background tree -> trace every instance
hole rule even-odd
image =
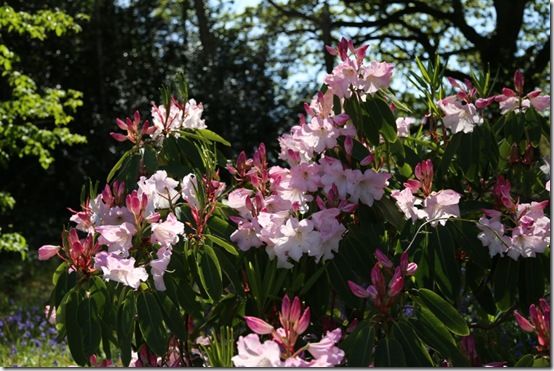
[[[0,10],[0,73],[0,168],[4,174],[0,194],[0,212],[3,216],[0,231],[0,252],[5,251],[19,252],[22,256],[26,255],[27,244],[25,238],[18,233],[11,215],[18,197],[14,197],[9,193],[10,184],[14,187],[23,187],[12,177],[14,164],[20,158],[31,156],[34,163],[37,159],[43,171],[49,168],[54,160],[53,150],[60,144],[75,144],[85,142],[85,137],[71,133],[66,126],[74,118],[70,115],[82,104],[81,93],[71,89],[63,90],[58,87],[52,88],[47,85],[37,84],[31,76],[27,74],[25,69],[20,69],[21,54],[11,50],[10,38],[17,38],[26,42],[42,42],[50,35],[61,36],[68,32],[78,32],[80,28],[72,17],[60,11],[43,10],[33,13],[18,11],[7,5],[1,5]]]
[[[536,0],[524,0],[506,1],[500,0],[480,1],[476,0],[432,1],[395,0],[391,1],[371,0],[318,0],[314,1],[296,0],[292,1],[262,0],[260,6],[248,10],[257,15],[266,27],[264,35],[278,34],[287,36],[289,43],[284,54],[288,56],[295,51],[299,57],[309,57],[318,53],[318,59],[325,58],[325,68],[329,73],[332,68],[332,58],[326,54],[324,46],[334,43],[347,34],[356,44],[369,43],[372,56],[392,61],[405,67],[414,61],[416,56],[426,59],[438,54],[445,59],[449,58],[451,63],[447,74],[456,78],[466,78],[470,68],[490,69],[494,76],[497,71],[500,81],[508,81],[516,67],[522,69],[529,84],[546,88],[549,84],[550,38],[549,26],[550,22],[549,3]]]

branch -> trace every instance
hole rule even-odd
[[[319,21],[314,17],[312,17],[293,9],[294,8],[285,8],[279,4],[272,0],[268,0],[269,3],[276,9],[283,14],[288,16],[291,17],[303,19],[308,20],[312,22],[316,23]]]

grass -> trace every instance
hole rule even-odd
[[[52,264],[33,261],[22,262],[9,259],[1,264],[2,277],[0,301],[0,367],[62,367],[75,365],[66,344],[57,338],[57,332],[55,326],[49,323],[44,312],[44,308],[52,288],[51,275],[55,268]],[[13,277],[17,278],[15,283]]]

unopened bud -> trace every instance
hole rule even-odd
[[[254,332],[260,335],[263,335],[272,333],[274,329],[271,325],[259,318],[250,316],[244,316],[245,320],[248,327]]]

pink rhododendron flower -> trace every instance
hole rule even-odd
[[[263,243],[258,237],[258,231],[260,228],[255,220],[251,222],[244,219],[238,223],[237,229],[231,234],[230,238],[232,242],[236,243],[239,248],[243,251],[246,251],[253,247],[259,247],[263,245]]]
[[[141,121],[140,113],[137,111],[135,111],[132,121],[128,116],[125,121],[120,119],[116,119],[116,123],[121,130],[127,131],[127,136],[119,133],[111,132],[110,134],[116,141],[122,142],[128,140],[135,144],[140,145],[142,144],[142,137],[146,135],[151,135],[155,131],[155,127],[151,127],[147,119],[139,130],[139,125]]]
[[[551,308],[549,302],[543,298],[540,298],[538,305],[532,303],[529,308],[529,319],[522,316],[518,310],[514,311],[514,316],[518,324],[523,331],[536,334],[538,343],[536,347],[538,352],[550,353],[550,343],[551,325],[550,312]]]
[[[532,106],[536,111],[542,111],[550,108],[550,96],[546,95],[541,95],[541,90],[537,89],[524,96],[523,93],[524,79],[522,71],[517,70],[514,74],[514,85],[517,91],[504,87],[502,90],[502,94],[495,96],[495,99],[499,104],[501,110],[501,114],[505,114],[512,111],[517,112],[524,112]]]
[[[423,204],[427,220],[431,220],[440,218],[442,220],[436,220],[431,222],[431,226],[436,226],[438,223],[444,226],[446,222],[445,218],[456,217],[460,217],[460,212],[458,204],[461,197],[461,195],[454,191],[448,189],[446,190],[442,190],[438,192],[433,192],[424,200]]]
[[[303,253],[310,253],[311,250],[320,248],[320,234],[314,230],[313,222],[306,219],[299,221],[295,218],[290,218],[280,227],[281,236],[272,240],[274,245],[272,250],[277,257],[279,267],[289,267],[288,258],[299,261]]]
[[[290,186],[303,192],[313,192],[317,191],[320,185],[320,177],[319,175],[320,169],[318,164],[310,163],[303,163],[298,165],[291,167],[290,172]]]
[[[324,337],[318,343],[309,343],[307,349],[317,362],[317,367],[331,367],[339,365],[342,361],[344,357],[344,351],[335,346],[340,340],[342,336],[341,328],[337,328],[332,331],[328,331]]]
[[[175,133],[178,137],[177,131],[181,129],[203,129],[207,128],[204,121],[201,117],[203,111],[203,107],[202,103],[197,103],[194,99],[190,99],[187,103],[183,104],[173,99],[170,104],[169,114],[167,114],[167,110],[165,106],[162,105],[158,106],[153,105],[151,110],[152,116],[152,122],[155,130],[152,136],[155,139],[159,139],[170,133]]]
[[[250,334],[244,337],[240,336],[237,342],[237,346],[238,354],[232,357],[232,360],[235,367],[283,367],[283,363],[280,358],[281,352],[278,344],[271,340],[267,340],[262,344],[257,334]]]
[[[177,219],[173,213],[169,213],[165,221],[164,222],[154,223],[151,226],[152,233],[151,238],[151,243],[159,243],[161,246],[168,247],[177,243],[179,239],[179,235],[182,235],[184,232],[184,224]]]
[[[349,169],[345,171],[348,182],[347,183],[347,192],[350,196],[348,200],[354,203],[359,202],[372,207],[374,200],[380,200],[384,193],[384,189],[388,184],[388,179],[392,176],[387,173],[378,173],[371,169],[366,169],[363,174],[360,170],[351,170]]]
[[[151,269],[151,273],[154,281],[155,287],[158,291],[165,291],[166,287],[163,278],[164,275],[171,258],[172,251],[170,246],[163,246],[158,249],[156,253],[158,259],[153,259],[150,263]]]
[[[166,209],[170,207],[170,204],[174,204],[177,200],[179,196],[179,192],[175,189],[179,184],[177,181],[167,176],[167,172],[164,170],[158,170],[148,179],[143,176],[139,178],[138,185],[140,190],[147,195],[149,200],[153,203],[153,207],[157,209]]]
[[[501,212],[494,210],[484,210],[485,215],[479,219],[479,224],[476,225],[481,231],[477,236],[483,245],[489,248],[489,252],[491,257],[497,254],[503,256],[512,243],[507,236],[504,236],[504,225],[500,222]]]
[[[148,279],[148,275],[144,267],[135,267],[135,258],[132,257],[127,259],[118,256],[104,251],[103,251],[96,254],[94,258],[95,262],[94,267],[102,270],[104,279],[119,282],[131,287],[136,290],[140,284],[141,281],[145,281]]]
[[[197,192],[199,191],[197,182],[196,175],[192,174],[187,174],[183,179],[181,183],[181,190],[183,199],[193,208],[197,209],[201,208],[197,197]]]
[[[132,239],[137,231],[136,227],[132,224],[128,222],[125,222],[120,225],[110,225],[100,226],[96,228],[96,231],[100,233],[98,241],[101,244],[108,246],[108,252],[116,252],[125,257],[128,255],[128,251],[132,246]]]
[[[339,244],[342,238],[342,236],[346,231],[346,227],[338,221],[338,217],[341,211],[337,208],[331,208],[322,210],[311,215],[311,219],[316,230],[319,231],[320,235],[321,244],[319,249],[310,249],[309,255],[314,256],[317,263],[321,259],[325,261],[333,258],[335,252],[337,252],[339,248]]]
[[[409,117],[400,117],[396,119],[397,132],[397,136],[400,137],[408,137],[410,134],[410,126],[414,125],[416,121],[415,118]]]
[[[245,188],[238,188],[229,193],[227,199],[223,200],[223,203],[229,207],[234,209],[238,211],[241,216],[245,218],[250,215],[250,213],[246,206],[246,199],[250,197],[253,193],[253,191]]]
[[[371,61],[368,65],[362,68],[363,79],[360,84],[365,92],[372,94],[376,92],[380,89],[386,88],[390,85],[394,68],[392,64],[384,62]]]
[[[461,101],[456,94],[445,98],[439,101],[438,104],[445,115],[443,118],[444,125],[454,134],[460,132],[468,133],[472,132],[474,127],[483,123],[483,119],[478,112],[474,104]]]
[[[422,200],[414,196],[410,188],[405,188],[403,191],[395,190],[391,192],[391,196],[396,200],[396,204],[404,214],[406,219],[410,219],[414,222],[419,219],[424,217],[424,212],[416,207],[416,205],[422,205]]]

